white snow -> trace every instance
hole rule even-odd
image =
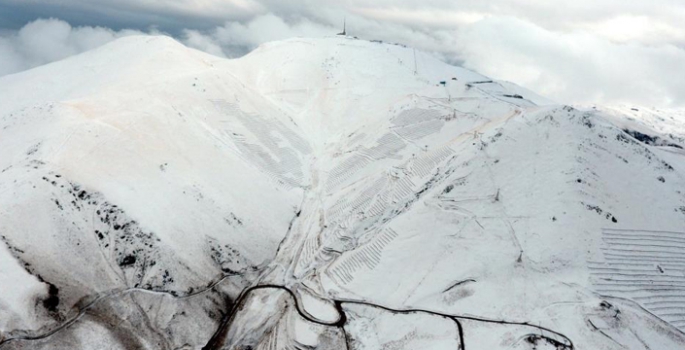
[[[460,344],[455,321],[462,323],[467,349],[543,348],[555,342],[580,349],[674,349],[684,346],[685,214],[685,113],[632,107],[563,107],[509,82],[500,82],[405,47],[350,38],[294,39],[266,44],[240,59],[224,60],[187,48],[167,37],[127,37],[81,55],[0,79],[0,231],[6,246],[0,253],[0,313],[0,339],[56,326],[78,303],[118,289],[143,288],[185,296],[226,275],[241,275],[197,298],[209,317],[191,316],[218,327],[225,306],[216,300],[235,298],[247,285],[274,284],[297,291],[295,300],[282,291],[263,289],[248,296],[228,333],[231,344],[250,344],[270,349],[284,344],[344,346],[342,330],[303,319],[296,309],[324,323],[335,323],[340,316],[333,301],[339,300],[348,318],[344,328],[358,348],[453,348]],[[47,299],[47,287],[22,269],[21,262],[31,264],[26,270],[59,287],[60,304],[52,311],[30,301]],[[167,330],[175,315],[151,329]],[[17,278],[18,288],[3,287]]]

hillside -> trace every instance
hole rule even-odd
[[[685,113],[630,107],[575,107],[559,105],[512,83],[500,82],[402,46],[350,38],[294,39],[266,44],[240,59],[226,60],[186,48],[168,37],[127,37],[69,59],[0,79],[0,287],[0,349],[449,349],[677,349],[685,346]]]

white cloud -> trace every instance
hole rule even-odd
[[[16,52],[15,44],[8,38],[0,37],[0,76],[11,73],[17,72],[23,70],[27,68],[23,63],[22,59],[18,52]]]
[[[566,33],[553,32],[518,19],[497,17],[484,20],[462,29],[456,37],[456,51],[466,66],[487,75],[515,82],[563,102],[582,103],[598,102],[605,103],[634,103],[657,106],[685,106],[685,50],[672,45],[643,45],[635,43],[618,43],[585,31]]]
[[[476,22],[490,15],[480,12],[458,11],[447,11],[444,9],[407,9],[393,8],[389,9],[369,8],[354,9],[354,13],[380,21],[396,23],[412,26],[422,26],[432,28],[455,28]]]
[[[202,32],[195,30],[184,30],[180,40],[186,45],[218,56],[231,57],[243,55],[262,43],[294,37],[321,37],[335,33],[335,28],[319,24],[302,18],[289,24],[283,19],[272,14],[266,14],[258,16],[246,23],[234,22],[228,22],[209,31]]]
[[[682,23],[676,25],[660,20],[646,16],[639,15],[620,15],[609,19],[601,21],[588,23],[581,26],[586,29],[601,36],[616,42],[627,43],[636,42],[654,44],[685,43],[685,29]]]
[[[678,77],[685,76],[685,4],[680,0],[605,0],[601,2],[586,0],[555,2],[544,0],[495,0],[486,2],[471,0],[379,0],[371,3],[365,0],[302,0],[285,2],[280,0],[183,0],[170,4],[165,0],[123,1],[95,0],[86,4],[80,0],[65,0],[65,4],[83,9],[100,6],[116,16],[130,17],[126,15],[139,10],[145,20],[157,16],[170,23],[189,26],[176,28],[177,38],[186,45],[218,56],[231,57],[240,56],[264,42],[297,36],[316,37],[336,34],[340,29],[342,18],[347,17],[348,32],[361,38],[403,43],[432,53],[450,62],[457,62],[494,78],[510,80],[563,103],[636,103],[664,107],[685,106],[685,87]],[[0,75],[15,72],[81,52],[130,33],[99,27],[72,27],[66,22],[52,19],[34,21],[17,31],[0,34]],[[178,21],[178,13],[217,24],[199,28],[190,22]],[[46,0],[29,0],[40,4]],[[225,22],[215,22],[223,16]]]
[[[443,59],[461,64],[493,78],[511,81],[563,103],[599,103],[610,104],[627,103],[666,107],[685,107],[685,80],[678,78],[685,76],[685,48],[676,45],[680,39],[677,31],[667,25],[634,27],[633,31],[601,31],[583,24],[574,29],[555,30],[510,16],[467,14],[453,18],[455,24],[452,28],[443,21],[435,24],[436,28],[426,28],[428,10],[417,11],[418,17],[412,26],[404,24],[411,18],[408,12],[393,10],[383,16],[388,22],[355,14],[347,16],[348,32],[366,39],[377,39],[404,43],[435,54]],[[265,14],[246,22],[229,22],[209,32],[196,34],[221,47],[227,56],[237,56],[264,42],[296,36],[316,37],[334,34],[340,27],[319,24],[304,18],[288,21],[273,14]],[[630,21],[621,20],[613,26],[630,26]],[[451,14],[447,12],[438,19],[450,19]],[[642,16],[638,23],[649,23]],[[663,38],[666,33],[671,33],[670,39]],[[620,38],[617,33],[626,33]]]
[[[245,24],[234,22],[229,23],[216,29],[215,34],[218,40],[225,44],[251,46],[266,42],[300,36],[318,37],[333,34],[336,29],[331,27],[312,22],[304,18],[289,24],[283,19],[272,14],[265,14],[257,17]]]
[[[226,55],[221,47],[217,42],[215,38],[210,35],[204,34],[196,30],[184,29],[181,40],[186,46],[200,50],[220,57],[226,57]]]
[[[142,32],[129,30],[117,31],[100,27],[73,27],[64,21],[56,19],[39,19],[27,24],[18,31],[0,33],[0,76],[17,72],[58,60],[98,47],[119,37],[135,34],[142,34]]]

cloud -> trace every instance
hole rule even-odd
[[[680,43],[685,43],[685,31],[681,23],[677,24],[670,23],[650,17],[641,15],[621,15],[597,22],[586,23],[580,27],[593,32],[600,36],[615,42],[626,43],[636,42],[640,43],[657,44]]]
[[[294,37],[320,37],[336,33],[336,28],[324,25],[302,18],[296,21],[290,22],[272,14],[266,14],[258,16],[246,23],[236,22],[228,22],[209,31],[185,30],[179,39],[188,46],[220,56],[233,57],[244,55],[262,43]]]
[[[17,72],[58,60],[95,48],[122,36],[137,34],[143,34],[143,32],[132,30],[115,31],[101,27],[73,27],[63,20],[52,19],[38,19],[27,24],[19,30],[0,33],[0,76]]]
[[[432,53],[449,62],[455,62],[493,78],[511,81],[563,103],[587,104],[592,103],[617,104],[638,104],[663,107],[685,107],[685,81],[678,78],[685,76],[685,49],[656,36],[652,37],[649,31],[670,32],[669,26],[655,27],[651,25],[637,41],[599,33],[591,28],[580,27],[572,31],[555,31],[511,16],[461,16],[462,22],[453,29],[439,24],[440,28],[432,29],[411,28],[400,23],[386,23],[353,14],[348,20],[348,30],[367,39],[379,39],[404,43]],[[273,14],[259,16],[246,23],[229,22],[208,32],[193,32],[193,38],[181,38],[187,45],[201,49],[208,43],[221,48],[223,55],[230,57],[240,56],[264,42],[296,36],[319,37],[333,34],[340,29],[303,18],[289,22]],[[398,12],[391,11],[387,18],[397,18]],[[638,29],[624,35],[635,35]],[[679,39],[676,32],[671,38]],[[192,44],[196,40],[203,44]]]
[[[486,7],[474,7],[473,11],[454,15],[449,5],[440,13],[429,5],[413,12],[398,7],[388,11],[361,9],[347,18],[349,32],[362,38],[404,43],[432,53],[446,61],[459,64],[494,78],[512,81],[562,103],[585,104],[591,103],[618,104],[628,103],[664,107],[685,107],[685,80],[678,78],[685,76],[685,49],[683,33],[667,21],[656,23],[646,10],[637,3],[626,12],[643,11],[644,15],[598,16],[603,20],[578,22],[574,25],[558,23],[554,26],[539,25],[525,19],[488,12]],[[329,24],[335,17],[335,12],[329,15],[318,13],[318,23],[306,17],[288,21],[273,14],[261,15],[247,22],[229,22],[205,34],[209,40],[222,47],[227,56],[235,56],[247,52],[263,42],[295,36],[320,36],[333,34],[340,28]],[[583,8],[576,8],[570,12],[574,16],[581,16]]]
[[[457,35],[455,51],[466,66],[489,76],[512,81],[563,102],[588,103],[595,102],[615,104],[620,103],[631,103],[655,106],[685,106],[685,50],[670,44],[660,45],[642,45],[634,42],[618,43],[586,31],[563,33],[553,32],[524,21],[512,18],[492,17],[463,28]]]
[[[156,26],[167,32],[178,34],[183,28],[196,28],[209,29],[227,20],[246,20],[266,11],[257,0],[75,0],[0,0],[0,28],[5,22],[14,23],[14,17],[35,19],[41,17],[55,17],[63,19],[73,24],[83,25],[108,26],[116,29],[133,28],[144,30],[151,26]]]
[[[429,52],[448,62],[460,64],[497,79],[509,80],[563,103],[629,103],[670,107],[685,107],[685,87],[678,77],[685,76],[685,32],[681,29],[685,20],[685,4],[680,0],[607,0],[600,2],[589,0],[550,2],[546,0],[495,0],[491,1],[459,0],[304,0],[291,1],[271,0],[180,0],[172,3],[164,0],[123,1],[97,0],[62,0],[59,14],[78,13],[78,18],[68,22],[53,19],[32,21],[24,26],[0,33],[0,75],[15,72],[75,54],[130,33],[151,32],[150,25],[157,25],[188,46],[222,57],[239,57],[262,43],[296,36],[317,37],[332,35],[340,31],[342,19],[346,17],[348,33],[362,38],[398,42]],[[22,5],[22,13],[51,9],[48,0],[0,0],[0,12]],[[82,24],[90,20],[93,24],[114,23],[111,28]],[[136,30],[123,30],[122,23]]]
[[[203,33],[197,30],[185,29],[183,31],[181,40],[186,46],[200,50],[220,57],[227,57],[220,45],[217,41],[212,35]]]

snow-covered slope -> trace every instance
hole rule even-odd
[[[0,296],[0,348],[67,349],[296,349],[420,349],[677,349],[685,346],[685,121],[679,112],[622,108],[576,108],[558,105],[511,83],[499,82],[405,47],[350,38],[296,39],[266,44],[241,59],[224,60],[191,50],[166,37],[128,37],[69,59],[0,79]]]

